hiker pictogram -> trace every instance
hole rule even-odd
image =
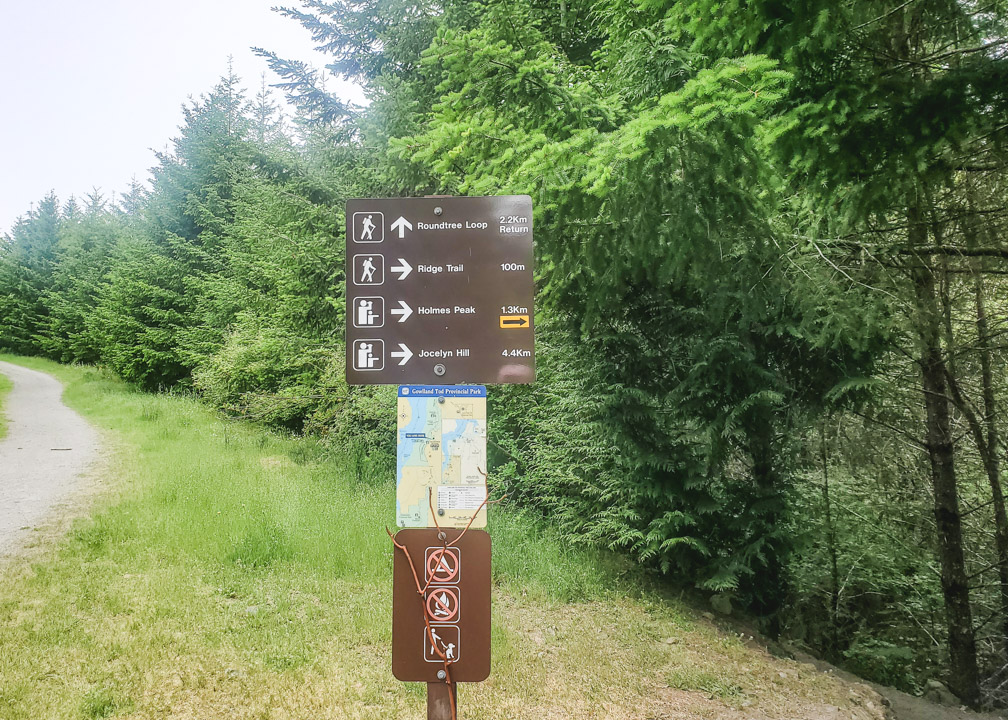
[[[384,256],[377,254],[358,254],[353,257],[353,281],[355,285],[381,285],[384,281]]]
[[[384,241],[384,215],[380,212],[366,211],[368,212],[357,212],[353,214],[353,238],[356,243],[378,243]]]

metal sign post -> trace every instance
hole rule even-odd
[[[457,720],[457,682],[483,682],[490,673],[490,536],[480,528],[486,525],[486,389],[476,384],[532,383],[535,379],[532,205],[529,196],[368,199],[348,200],[346,211],[346,376],[349,384],[399,384],[396,519],[401,529],[393,538],[393,675],[401,681],[428,683],[428,720]]]
[[[457,708],[457,687],[453,684],[449,685],[441,682],[427,684],[427,708],[428,720],[452,720],[452,708]]]

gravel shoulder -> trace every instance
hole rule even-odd
[[[0,443],[0,557],[15,553],[23,547],[31,530],[49,521],[58,507],[70,500],[85,481],[86,474],[99,457],[99,436],[97,431],[82,418],[63,404],[61,399],[63,388],[59,381],[49,375],[0,360],[0,371],[14,384],[5,404],[7,435]]]
[[[971,711],[964,707],[941,705],[900,691],[894,688],[879,685],[865,680],[790,646],[789,649],[798,661],[812,665],[822,672],[833,675],[854,685],[859,684],[869,687],[883,697],[888,708],[887,720],[1008,720],[1008,712],[1002,711],[979,713]]]

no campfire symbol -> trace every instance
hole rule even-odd
[[[458,621],[460,604],[460,590],[454,586],[447,587],[433,587],[428,589],[425,601],[429,616],[433,622],[442,623],[453,623]]]

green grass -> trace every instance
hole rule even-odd
[[[8,379],[6,375],[0,374],[0,440],[7,436],[7,417],[5,413],[4,408],[6,398],[13,386],[12,382]]]
[[[250,425],[224,419],[190,396],[139,393],[101,369],[62,366],[40,360],[19,358],[18,363],[56,375],[65,385],[64,400],[99,426],[115,431],[133,451],[129,471],[136,480],[117,502],[74,533],[78,551],[136,559],[155,556],[190,560],[218,572],[234,572],[237,578],[269,568],[294,570],[361,583],[387,582],[391,566],[390,542],[383,529],[394,520],[394,482],[392,477],[355,476],[315,441],[279,436]],[[529,516],[518,513],[495,513],[490,529],[494,539],[495,583],[506,587],[518,584],[542,597],[568,601],[596,599],[609,595],[607,566],[597,553],[574,549]]]
[[[92,519],[78,523],[60,546],[56,559],[38,564],[19,580],[29,597],[44,598],[51,623],[44,627],[17,623],[23,603],[7,594],[0,606],[0,621],[9,645],[12,630],[48,660],[41,664],[74,665],[82,651],[94,660],[78,679],[83,717],[102,717],[127,704],[110,688],[125,687],[120,695],[131,696],[142,682],[139,676],[111,671],[124,651],[147,666],[163,663],[173,635],[181,632],[217,654],[236,655],[235,663],[280,671],[310,668],[333,642],[388,646],[392,548],[383,528],[393,520],[394,486],[391,479],[365,476],[361,482],[310,441],[287,438],[221,418],[192,397],[141,394],[100,369],[62,366],[34,359],[17,359],[21,364],[56,375],[65,385],[64,400],[102,428],[114,431],[124,445],[115,474],[130,480],[116,494],[100,501]],[[535,526],[534,521],[515,515],[495,522],[495,584],[505,592],[564,600],[606,597],[604,567],[584,551],[575,551]],[[0,697],[15,708],[37,695],[28,678],[0,690]],[[144,627],[148,642],[139,647],[131,631]],[[15,677],[18,672],[0,659],[0,676]],[[55,717],[63,697],[40,713]],[[335,605],[343,607],[339,614],[326,611]]]
[[[392,547],[384,531],[394,517],[394,478],[351,471],[317,441],[284,437],[219,417],[190,396],[140,394],[102,370],[18,358],[16,362],[56,375],[65,385],[64,401],[116,439],[113,457],[104,473],[109,488],[95,501],[91,513],[52,545],[0,568],[0,718],[122,718],[420,717],[425,700],[422,685],[395,682],[389,669]],[[490,527],[494,558],[493,672],[488,682],[462,690],[468,718],[542,717],[537,710],[552,707],[556,717],[660,717],[660,695],[671,687],[705,692],[729,703],[767,680],[752,672],[742,684],[725,675],[724,662],[740,663],[749,651],[698,624],[688,611],[651,593],[617,560],[571,546],[529,514],[494,508]],[[687,655],[664,640],[671,635],[691,638],[707,650]]]
[[[713,672],[709,670],[697,668],[691,665],[684,664],[674,669],[667,679],[669,686],[677,689],[697,691],[723,699],[733,699],[742,695],[742,688],[734,682],[731,671],[727,669]]]

